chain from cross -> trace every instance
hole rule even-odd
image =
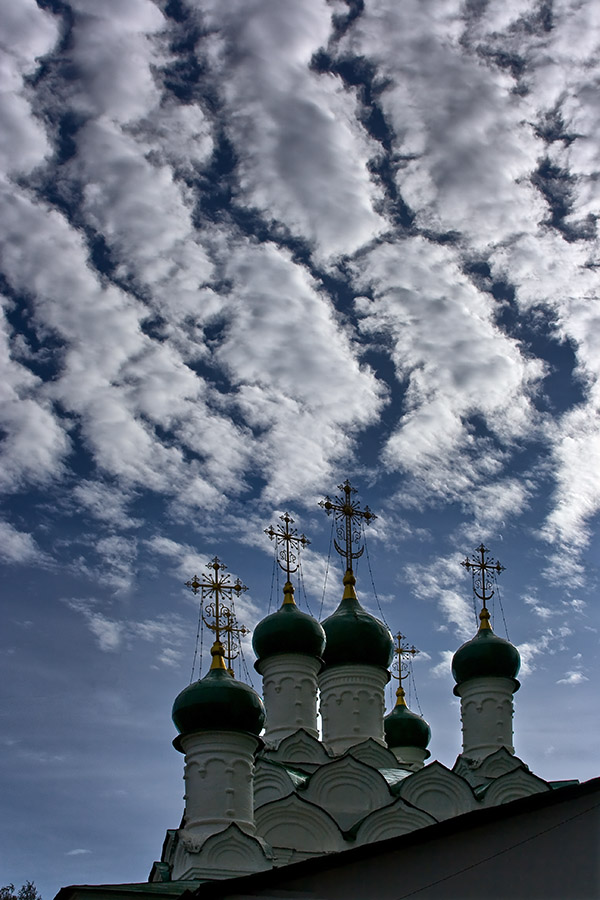
[[[222,597],[233,599],[235,593],[238,597],[248,589],[238,577],[232,584],[230,575],[222,575],[226,568],[216,556],[206,567],[214,572],[213,576],[203,576],[203,580],[199,580],[197,575],[184,584],[196,595],[201,592],[202,601],[210,597],[214,597],[214,601],[203,607],[202,616],[203,621],[209,629],[215,632],[215,640],[221,642],[221,635],[225,635],[228,645],[232,651],[236,651],[233,656],[227,658],[231,660],[236,657],[239,648],[235,643],[235,636],[248,633],[244,626],[237,625],[234,610],[220,601]]]
[[[359,543],[362,536],[361,519],[368,524],[378,517],[370,511],[368,506],[361,510],[358,503],[352,500],[352,495],[357,493],[356,489],[352,487],[348,479],[341,485],[338,485],[338,490],[343,492],[343,496],[336,496],[333,502],[328,495],[318,505],[325,510],[329,516],[333,511],[336,522],[336,530],[338,538],[346,547],[342,547],[335,538],[334,545],[336,550],[346,561],[346,570],[352,570],[352,560],[360,558],[364,551],[364,545],[354,552],[353,546]]]
[[[408,677],[410,673],[409,668],[410,664],[414,658],[420,651],[413,645],[403,644],[405,636],[398,632],[395,636],[394,652],[398,659],[398,674],[391,672],[392,676],[397,679],[400,683]],[[405,674],[402,673],[404,669]]]
[[[297,529],[289,527],[295,522],[287,513],[279,517],[284,525],[271,526],[264,531],[270,539],[275,541],[275,546],[278,551],[277,561],[282,570],[286,572],[288,583],[290,580],[290,575],[298,569],[299,565],[298,556],[301,548],[303,549],[311,543],[303,534],[298,536]],[[282,544],[283,548],[278,549]]]
[[[470,559],[468,556],[461,564],[464,568],[471,572],[473,581],[473,592],[482,602],[484,608],[487,608],[487,602],[491,599],[494,594],[493,586],[496,575],[503,571],[506,568],[489,556],[489,551],[482,542]],[[478,558],[475,554],[479,554]]]

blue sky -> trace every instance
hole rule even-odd
[[[249,629],[278,601],[272,547],[263,530],[287,509],[308,538],[299,603],[327,615],[342,593],[340,561],[332,558],[325,592],[331,522],[316,503],[348,477],[376,515],[357,574],[360,600],[422,650],[413,667],[419,703],[432,728],[432,756],[451,766],[460,748],[459,715],[447,661],[474,629],[470,579],[459,562],[483,540],[506,568],[499,587],[508,630],[524,659],[515,717],[515,751],[544,779],[587,778],[598,775],[598,511],[600,507],[600,314],[598,280],[600,10],[594,0],[382,0],[106,1],[23,0],[2,10],[4,92],[0,95],[1,513],[3,608],[0,644],[0,793],[2,797],[0,883],[33,879],[48,900],[62,884],[145,880],[168,827],[178,827],[182,806],[182,759],[172,748],[171,703],[190,678],[197,622],[195,598],[182,586],[216,554],[250,589],[237,603],[239,617]],[[495,605],[495,629],[505,635],[501,609]]]

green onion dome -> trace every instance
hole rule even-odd
[[[217,640],[211,650],[213,660],[209,672],[202,679],[191,684],[178,695],[173,705],[172,716],[175,726],[182,736],[198,732],[213,731],[231,731],[248,733],[258,736],[264,725],[265,713],[262,701],[256,692],[249,686],[235,679],[225,667],[223,659],[223,645]],[[174,742],[176,749],[181,750],[180,739],[176,738]]]
[[[284,587],[284,601],[279,610],[263,619],[255,628],[252,641],[254,651],[258,659],[254,667],[258,668],[261,661],[269,657],[279,654],[295,653],[318,658],[322,657],[325,645],[325,633],[319,622],[311,616],[301,611],[295,604],[293,595],[294,591],[292,584],[288,580]]]
[[[501,638],[494,634],[489,623],[489,611],[484,607],[480,614],[480,627],[477,633],[473,638],[462,645],[455,653],[452,662],[452,673],[457,686],[471,679],[479,677],[503,677],[515,680],[520,667],[520,657],[517,649],[508,641]],[[517,681],[515,691],[520,685]]]
[[[431,737],[431,731],[427,722],[420,716],[410,710],[406,705],[404,697],[405,691],[399,686],[397,693],[397,702],[395,708],[384,719],[384,730],[386,742],[389,748],[400,747],[415,747],[426,750]]]
[[[323,627],[326,637],[326,644],[323,657],[326,667],[354,663],[371,665],[387,669],[393,657],[393,638],[388,628],[380,621],[366,612],[357,599],[354,587],[356,580],[352,570],[348,569],[345,574],[343,582],[345,587],[343,598],[336,611],[323,622]]]

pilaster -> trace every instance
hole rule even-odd
[[[282,740],[302,728],[315,738],[319,737],[317,725],[317,676],[321,666],[320,660],[303,654],[288,653],[271,656],[257,662],[257,668],[263,679],[263,696],[266,712],[265,742],[270,745],[276,745]]]
[[[463,747],[462,754],[471,759],[480,760],[497,751],[500,747],[504,747],[512,754],[514,753],[513,740],[513,694],[518,683],[511,678],[488,676],[470,679],[455,687],[455,691],[460,697]]]
[[[336,754],[343,754],[348,748],[371,738],[385,747],[383,719],[385,708],[384,692],[389,676],[386,670],[371,665],[359,664],[346,664],[324,669],[319,678],[320,696],[320,711],[322,719],[323,743]]]

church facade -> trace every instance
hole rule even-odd
[[[299,878],[309,896],[361,897],[374,858],[394,887],[394,867],[404,856],[406,873],[425,848],[431,862],[438,857],[437,876],[428,865],[410,875],[420,896],[505,896],[501,893],[468,893],[475,888],[463,885],[461,894],[443,893],[459,889],[444,877],[449,836],[455,841],[455,869],[473,835],[487,828],[489,859],[500,859],[517,830],[516,846],[532,843],[534,834],[556,831],[552,816],[560,803],[576,804],[592,790],[585,786],[547,783],[514,754],[512,718],[520,659],[515,647],[492,632],[487,605],[488,573],[493,568],[483,544],[467,564],[477,569],[482,603],[479,630],[454,654],[452,670],[461,707],[462,750],[451,769],[428,758],[429,725],[407,707],[402,686],[402,645],[396,707],[385,717],[384,696],[395,644],[387,627],[363,608],[357,599],[352,562],[361,551],[357,546],[355,520],[373,515],[357,506],[346,481],[341,496],[322,505],[340,519],[342,540],[335,545],[347,563],[339,608],[321,624],[297,608],[290,576],[299,540],[286,515],[274,537],[282,544],[287,578],[281,607],[257,625],[252,640],[263,688],[263,698],[233,676],[226,664],[227,623],[220,627],[219,601],[242,586],[225,582],[217,558],[210,564],[215,576],[203,586],[217,610],[211,668],[203,678],[185,688],[175,700],[172,717],[179,733],[173,744],[184,756],[185,808],[180,828],[168,830],[160,860],[154,863],[147,885],[64,888],[59,900],[83,900],[92,892],[194,897],[287,895]],[[335,890],[328,894],[324,887],[332,877]],[[396,890],[390,897],[409,896]]]

